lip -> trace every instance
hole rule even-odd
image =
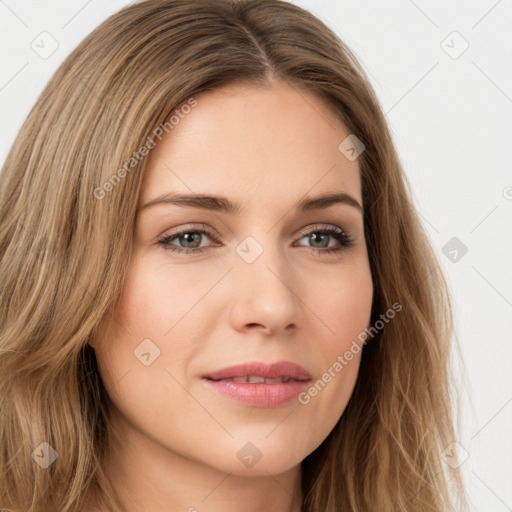
[[[289,403],[308,387],[312,377],[303,367],[288,361],[281,361],[272,364],[253,362],[232,366],[203,375],[202,380],[208,388],[240,403],[254,407],[266,408],[277,407]],[[243,378],[242,377],[254,376],[271,379],[283,377],[291,380],[287,382],[277,383],[256,383],[223,381],[219,379]]]
[[[303,381],[311,379],[311,375],[302,367],[292,362],[286,361],[280,361],[271,364],[260,362],[250,362],[232,366],[219,370],[205,374],[201,377],[214,380],[250,376],[258,376],[266,378],[272,378],[287,377],[295,380],[299,380]]]

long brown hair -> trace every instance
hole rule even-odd
[[[338,424],[319,447],[303,461],[303,511],[339,512],[460,511],[463,492],[459,470],[443,461],[442,451],[454,441],[453,406],[449,392],[452,316],[447,285],[411,201],[412,194],[398,158],[383,113],[365,72],[350,49],[317,17],[283,0],[148,0],[130,5],[106,20],[83,41],[59,67],[28,116],[9,153],[0,176],[0,480],[0,509],[18,512],[85,511],[89,496],[97,496],[101,507],[121,511],[100,459],[108,443],[109,398],[102,385],[90,341],[102,317],[110,312],[119,297],[128,266],[138,199],[147,159],[140,157],[140,149],[156,138],[159,126],[171,130],[170,116],[199,93],[239,82],[262,87],[279,80],[319,96],[366,148],[359,158],[363,195],[365,231],[374,286],[372,324],[396,302],[404,309],[364,346],[358,379],[351,399]],[[50,460],[54,450],[58,458],[45,468],[35,463],[38,456]]]

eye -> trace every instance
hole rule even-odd
[[[170,235],[166,235],[157,241],[157,244],[162,246],[166,250],[181,253],[201,253],[203,248],[208,246],[208,244],[202,246],[201,242],[204,237],[213,238],[214,234],[207,226],[203,225],[202,229],[194,229],[190,228],[184,229]],[[173,244],[174,241],[177,241],[179,245]]]
[[[343,230],[335,226],[319,226],[317,225],[302,233],[300,240],[305,238],[311,243],[310,248],[320,253],[336,253],[344,249],[353,245],[353,239]],[[338,241],[338,245],[331,246],[329,239]]]
[[[218,243],[216,233],[203,224],[201,228],[187,227],[176,232],[164,236],[157,241],[157,244],[161,246],[166,250],[179,253],[202,253],[204,248],[208,248],[212,246],[204,241],[205,237],[215,241],[217,246],[222,245]],[[322,254],[329,254],[336,253],[353,245],[353,240],[346,232],[335,226],[326,226],[316,225],[308,230],[303,230],[299,241],[306,238],[310,243],[310,249]],[[331,244],[332,239],[336,242],[334,246]]]

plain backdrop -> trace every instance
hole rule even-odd
[[[466,370],[459,380],[464,396],[460,430],[455,446],[463,459],[462,466],[475,512],[504,512],[512,510],[512,347],[508,323],[512,318],[512,29],[512,2],[508,0],[455,1],[399,0],[394,1],[346,0],[295,0],[295,4],[310,10],[328,24],[355,53],[367,72],[381,102],[403,164],[414,190],[414,203],[421,217],[450,284],[455,308],[457,333]],[[73,48],[94,28],[129,1],[72,0],[60,1],[0,0],[0,164],[4,160],[19,128],[48,79]]]

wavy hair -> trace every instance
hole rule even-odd
[[[348,47],[321,20],[305,10],[283,0],[148,0],[131,4],[101,23],[61,64],[34,105],[11,148],[0,176],[0,510],[16,512],[87,511],[93,495],[102,508],[118,512],[122,509],[105,473],[102,458],[108,444],[110,402],[99,375],[94,352],[88,343],[104,315],[110,314],[121,292],[131,253],[133,229],[146,159],[126,164],[178,107],[200,93],[238,82],[264,88],[279,80],[319,96],[366,148],[359,157],[364,211],[364,225],[374,289],[371,323],[397,301],[404,309],[364,346],[357,383],[342,417],[321,445],[302,461],[303,512],[442,512],[462,509],[464,490],[459,470],[444,462],[442,453],[455,439],[450,360],[454,345],[452,310],[448,287],[412,202],[412,190],[405,176],[379,103],[362,66]],[[44,451],[46,441],[59,456],[47,469],[34,462]]]

